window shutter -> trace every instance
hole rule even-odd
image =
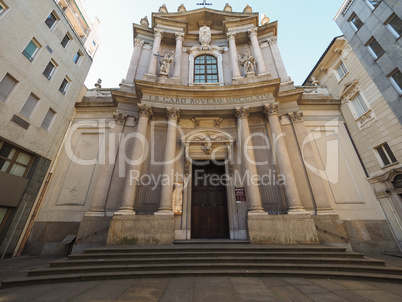
[[[0,83],[0,101],[3,101],[3,103],[13,88],[17,83],[12,77],[7,74]]]
[[[21,110],[20,113],[24,116],[28,118],[30,118],[31,115],[34,110],[36,105],[39,100],[39,99],[32,94],[28,97],[28,98]]]
[[[55,112],[51,109],[49,109],[42,123],[41,127],[46,130],[49,130],[51,123],[55,115]]]
[[[25,52],[32,57],[33,57],[34,54],[37,49],[37,47],[33,41],[30,41],[30,42],[25,49]]]

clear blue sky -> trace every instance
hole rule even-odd
[[[333,19],[344,0],[311,0],[307,1],[295,0],[280,1],[270,0],[263,0],[244,2],[223,0],[217,1],[209,0],[213,5],[208,7],[217,10],[222,10],[227,2],[232,6],[234,12],[242,12],[247,3],[253,8],[253,12],[265,13],[273,21],[279,21],[278,30],[278,43],[287,71],[296,85],[301,85],[334,37],[342,34]],[[203,0],[188,1],[180,0],[145,1],[131,0],[81,0],[86,11],[92,21],[97,16],[101,22],[98,33],[102,42],[85,83],[88,88],[93,88],[98,78],[102,78],[102,88],[109,88],[117,87],[121,80],[125,78],[133,49],[133,42],[132,23],[139,23],[141,18],[147,16],[150,21],[152,12],[157,12],[159,8],[164,2],[170,12],[176,12],[179,5],[183,3],[189,11],[200,7],[195,4]]]

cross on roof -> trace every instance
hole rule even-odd
[[[205,7],[205,6],[210,5],[212,5],[212,3],[207,3],[206,1],[208,0],[203,0],[203,2],[201,3],[197,3],[197,5],[201,5]]]

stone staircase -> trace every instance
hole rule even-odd
[[[286,246],[266,245],[251,245],[244,242],[234,241],[189,241],[191,242],[165,246],[124,246],[93,248],[85,250],[83,254],[74,254],[64,259],[51,262],[48,267],[38,268],[28,270],[27,277],[3,280],[2,287],[24,286],[36,284],[134,278],[154,278],[200,276],[225,276],[276,277],[292,277],[354,279],[393,282],[402,282],[402,268],[389,266],[383,261],[365,257],[362,253],[347,252],[345,248],[325,246],[299,245]]]

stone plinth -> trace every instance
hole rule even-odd
[[[106,245],[137,245],[160,244],[172,244],[174,240],[174,215],[140,215],[118,216],[115,215],[112,220],[110,226]]]
[[[319,244],[316,228],[313,220],[311,216],[307,214],[289,215],[256,215],[248,213],[248,228],[250,243],[253,244]]]

